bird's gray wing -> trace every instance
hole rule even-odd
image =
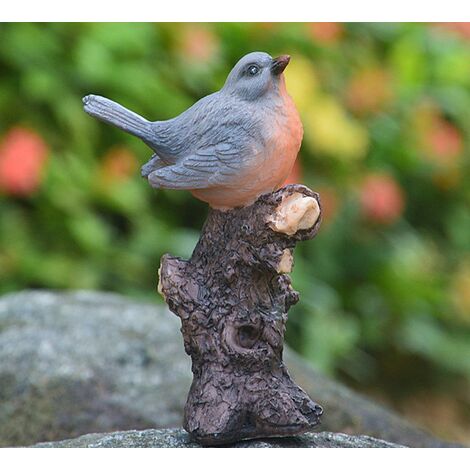
[[[261,152],[261,147],[248,139],[242,139],[238,134],[239,140],[226,140],[213,145],[201,146],[192,154],[183,158],[175,164],[154,170],[148,176],[148,180],[153,187],[175,189],[197,189],[213,187],[227,184],[238,175],[245,165],[247,158],[254,158],[256,153]]]
[[[150,173],[158,169],[166,167],[168,164],[161,160],[161,159],[157,154],[153,154],[149,161],[142,166],[141,169],[141,173],[142,177],[148,177]]]

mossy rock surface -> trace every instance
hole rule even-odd
[[[148,430],[119,432],[100,434],[89,434],[73,439],[56,442],[41,443],[33,447],[64,448],[187,448],[202,447],[191,440],[189,435],[183,429],[150,429]],[[392,443],[366,436],[355,436],[339,433],[322,432],[318,433],[307,433],[294,438],[278,438],[242,441],[227,447],[248,448],[367,448],[379,448],[402,447]]]
[[[179,320],[164,307],[156,304],[138,302],[119,295],[85,291],[62,293],[43,291],[27,291],[0,297],[0,446],[22,446],[44,441],[56,441],[93,433],[107,433],[119,430],[176,428],[181,426],[183,409],[191,381],[190,361],[184,352]],[[344,386],[320,374],[287,347],[284,356],[292,377],[312,398],[324,407],[324,415],[319,430],[356,435],[366,435],[407,446],[430,447],[447,445],[392,413],[353,392]]]

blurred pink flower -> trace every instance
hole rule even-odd
[[[35,192],[39,187],[41,182],[42,170],[47,159],[48,149],[47,145],[41,136],[32,130],[21,127],[14,127],[7,132],[0,146],[0,191],[10,195],[25,196]]]
[[[344,31],[342,24],[337,22],[314,22],[308,24],[308,28],[311,36],[315,41],[324,44],[333,44],[338,42],[342,38]]]
[[[180,53],[187,59],[193,62],[208,62],[215,57],[219,50],[219,41],[217,36],[206,26],[195,24],[189,24],[180,30]]]
[[[390,224],[400,217],[404,208],[404,192],[392,176],[384,173],[371,173],[365,177],[360,188],[360,202],[363,215],[368,219],[373,222],[381,224]]]

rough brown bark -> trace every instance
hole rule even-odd
[[[311,400],[291,379],[282,360],[283,343],[288,309],[299,300],[298,293],[292,289],[288,274],[292,267],[294,246],[297,242],[313,238],[319,229],[321,212],[318,195],[302,185],[290,185],[270,194],[261,196],[253,205],[224,212],[216,210],[210,211],[199,241],[189,261],[167,255],[162,258],[160,269],[159,290],[172,311],[181,319],[185,350],[192,360],[193,381],[185,408],[184,427],[196,441],[204,445],[223,444],[250,438],[294,435],[307,431],[318,423],[323,409]]]

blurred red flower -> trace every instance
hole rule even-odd
[[[36,191],[39,187],[41,182],[42,170],[47,159],[48,149],[47,145],[41,136],[32,130],[21,127],[14,127],[7,132],[0,147],[0,191],[12,195],[28,195]]]
[[[392,176],[384,173],[374,173],[366,176],[361,185],[360,190],[360,202],[362,211],[364,216],[371,221],[381,224],[389,224],[393,222],[402,214],[404,207],[404,194],[401,188]]]
[[[346,98],[349,108],[358,114],[366,114],[380,111],[390,101],[392,97],[391,81],[387,72],[380,68],[371,67],[360,71],[353,76],[346,91]]]
[[[327,44],[333,44],[339,41],[343,35],[344,31],[342,24],[337,22],[315,22],[313,23],[309,23],[308,26],[310,34],[315,41],[320,43]]]

